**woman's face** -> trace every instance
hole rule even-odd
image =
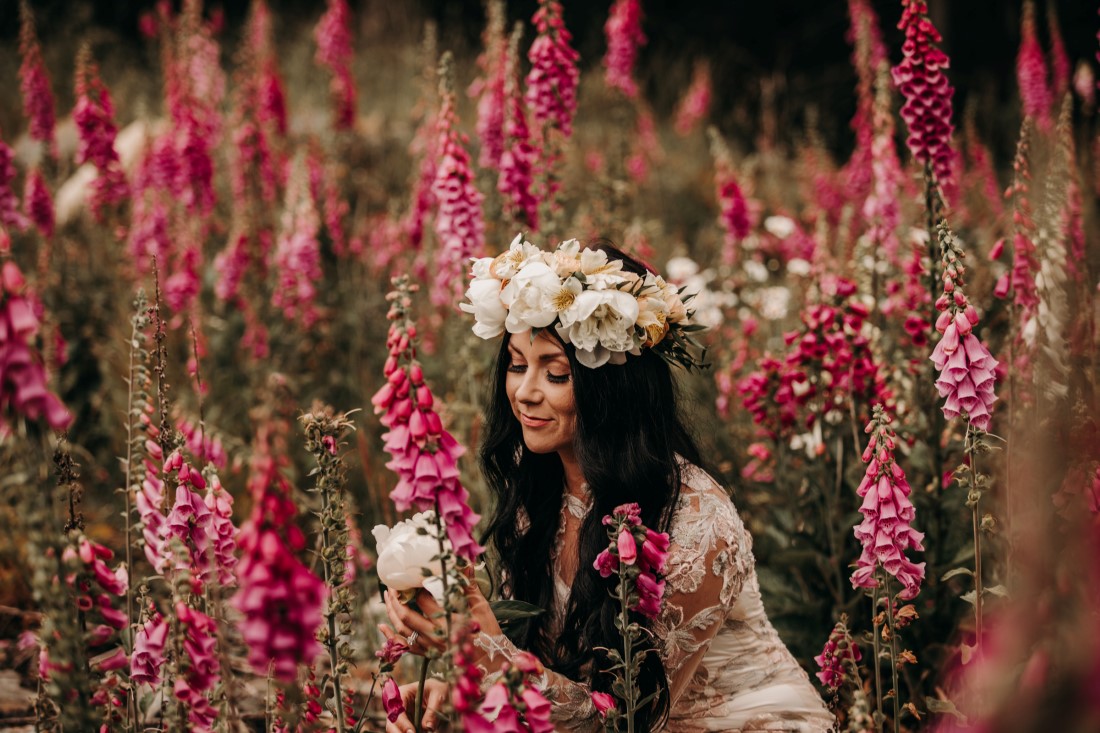
[[[562,345],[546,333],[541,333],[532,340],[529,331],[510,335],[508,344],[509,356],[506,378],[506,392],[514,415],[521,425],[525,444],[533,453],[572,452],[575,429],[575,407],[570,363]]]

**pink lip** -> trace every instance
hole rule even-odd
[[[531,427],[541,427],[551,422],[549,419],[535,418],[522,413],[520,413],[520,420],[523,425]]]

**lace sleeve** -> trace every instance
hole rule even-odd
[[[725,492],[707,476],[709,485],[698,490],[688,489],[682,497],[670,531],[671,542],[665,594],[661,612],[653,626],[670,685],[670,702],[673,707],[688,687],[713,639],[720,629],[753,570],[754,562],[751,552],[751,540]]]
[[[574,731],[578,733],[594,733],[600,730],[600,724],[595,707],[591,700],[590,687],[554,672],[546,671],[536,685],[551,703],[551,720],[558,730]],[[510,659],[519,651],[505,635],[493,636],[482,633],[474,641],[475,645],[485,652],[487,665],[490,669],[499,669],[501,661]],[[500,678],[500,671],[488,673],[482,682],[486,688]]]

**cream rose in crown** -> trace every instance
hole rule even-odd
[[[474,333],[482,339],[493,339],[505,332],[514,333],[553,327],[563,342],[573,344],[578,362],[587,367],[624,363],[628,354],[637,355],[649,347],[669,361],[689,368],[705,366],[690,350],[701,348],[688,335],[703,328],[690,322],[693,311],[687,308],[681,290],[651,271],[640,276],[622,269],[622,261],[609,259],[604,251],[580,246],[576,238],[562,242],[554,252],[547,252],[524,240],[522,234],[515,237],[506,253],[473,260],[472,277],[462,309],[475,317]]]
[[[371,531],[376,541],[378,554],[376,568],[380,580],[390,589],[406,593],[422,587],[429,591],[438,602],[443,602],[442,564],[440,558],[440,545],[433,511],[424,511],[416,514],[391,528],[384,525],[377,525]],[[444,539],[444,547],[449,553],[451,549],[449,540]]]

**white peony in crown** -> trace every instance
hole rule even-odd
[[[461,308],[475,317],[474,334],[484,339],[494,339],[505,331],[515,333],[553,327],[563,342],[574,345],[578,362],[588,367],[625,363],[627,354],[639,355],[642,349],[652,349],[668,361],[688,368],[705,366],[702,360],[704,351],[688,334],[704,328],[691,322],[692,311],[685,306],[692,296],[681,297],[681,290],[651,271],[642,276],[623,270],[621,260],[609,259],[606,252],[581,246],[576,239],[561,242],[552,254],[526,241],[521,233],[513,240],[508,250],[498,256],[473,260],[472,279]]]

